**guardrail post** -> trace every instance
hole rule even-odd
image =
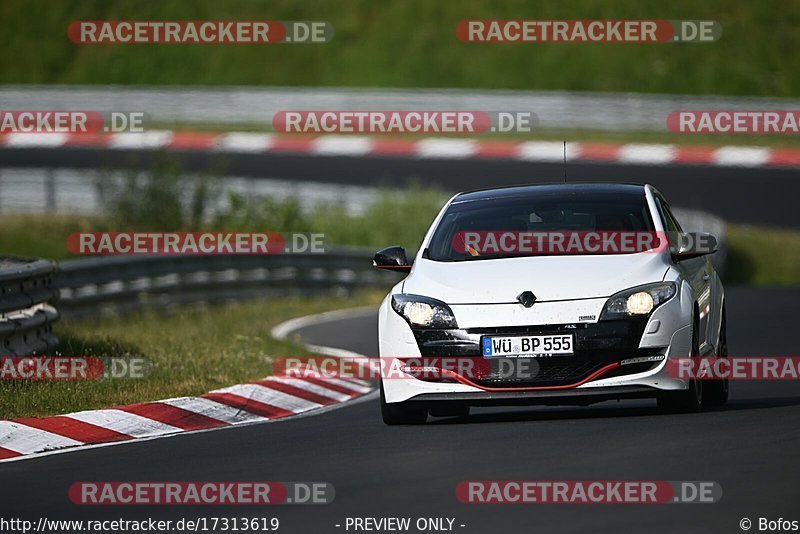
[[[58,291],[53,285],[53,276],[55,272],[55,265],[47,260],[1,256],[0,261],[0,356],[24,356],[46,353],[57,345],[58,341],[52,331],[52,324],[59,318],[59,314],[53,303],[57,300]]]
[[[45,175],[45,200],[46,210],[51,213],[56,211],[56,198],[55,175],[55,170],[47,168]]]

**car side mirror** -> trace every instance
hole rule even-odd
[[[373,265],[376,268],[404,272],[409,272],[411,269],[411,264],[408,262],[404,248],[399,246],[392,246],[380,250],[374,254]]]
[[[706,232],[692,232],[690,233],[679,233],[675,234],[676,238],[670,246],[671,254],[674,261],[680,261],[688,259],[695,258],[717,252],[718,248],[718,241],[714,235]]]

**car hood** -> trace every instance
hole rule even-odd
[[[568,300],[607,297],[619,291],[635,286],[662,280],[667,268],[663,255],[655,252],[623,255],[522,257],[452,262],[438,262],[425,259],[418,260],[403,287],[403,293],[424,295],[452,304],[512,303],[522,291],[533,291],[538,301]]]

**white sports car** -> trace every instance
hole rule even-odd
[[[661,194],[651,186],[626,184],[550,184],[499,188],[456,194],[442,209],[428,231],[411,266],[402,247],[388,247],[375,254],[374,267],[410,273],[386,297],[379,310],[379,344],[382,364],[381,407],[385,424],[419,424],[430,416],[465,416],[471,406],[550,404],[586,405],[605,400],[627,398],[657,398],[660,407],[672,411],[698,411],[706,404],[726,402],[728,394],[727,380],[680,379],[668,371],[669,360],[726,355],[724,289],[708,255],[716,250],[716,239],[706,234],[685,234]],[[692,245],[684,237],[689,235],[696,237]]]

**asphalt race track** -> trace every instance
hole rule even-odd
[[[800,519],[800,448],[800,383],[753,382],[732,384],[731,402],[721,410],[689,415],[661,415],[650,402],[607,403],[585,408],[482,409],[465,419],[440,419],[421,427],[385,427],[379,420],[376,397],[312,417],[80,451],[0,465],[0,509],[3,517],[113,519],[275,516],[281,519],[280,532],[343,533],[346,517],[455,517],[455,532],[474,533],[510,532],[740,532],[739,519],[750,517],[757,532],[758,517]],[[74,481],[107,481],[111,480],[328,481],[336,487],[336,499],[331,505],[258,507],[97,507],[72,505],[66,491]],[[579,479],[714,480],[721,484],[724,496],[718,504],[618,505],[464,505],[455,500],[456,483],[476,479],[517,479],[538,480]],[[800,289],[728,289],[730,355],[796,355],[796,309]],[[321,324],[299,332],[307,341],[340,347],[372,355],[377,353],[374,313],[364,317]]]
[[[502,185],[562,181],[564,171],[562,163],[493,159],[468,159],[385,157],[347,157],[265,153],[261,154],[221,154],[199,151],[172,151],[185,171],[212,172],[221,175],[316,181],[335,184],[405,187],[416,182],[455,192]],[[659,189],[674,206],[706,211],[721,217],[728,222],[800,228],[800,219],[797,215],[797,200],[800,195],[800,169],[701,166],[697,165],[639,165],[591,162],[568,163],[568,181],[650,183]],[[22,167],[128,168],[149,169],[156,152],[125,150],[113,151],[74,147],[60,149],[38,148],[0,149],[0,161],[4,167]]]

